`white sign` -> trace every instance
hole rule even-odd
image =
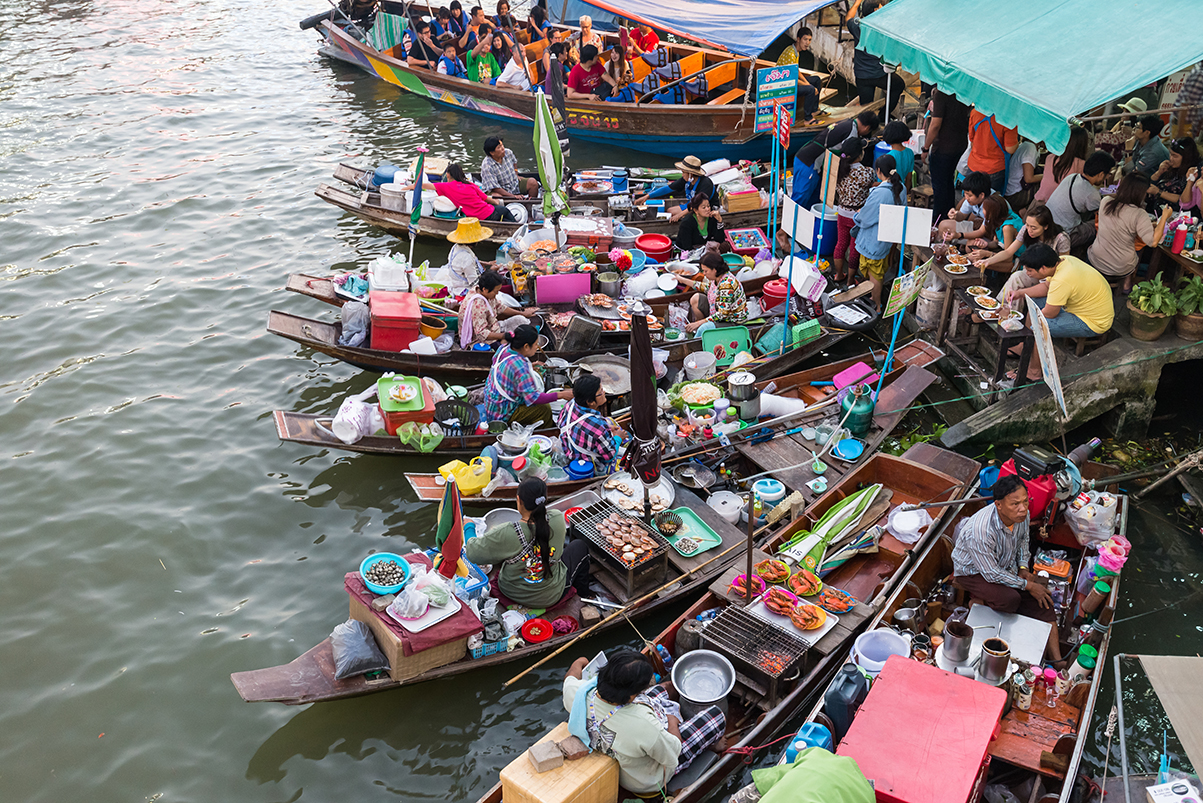
[[[879,221],[878,240],[884,242],[902,243],[902,234],[904,215],[906,219],[906,245],[927,246],[931,243],[931,233],[933,210],[913,207],[907,207],[883,204],[879,209]]]
[[[787,196],[785,197],[781,215],[781,232],[813,251],[817,218],[810,210],[802,207]]]
[[[1029,320],[1029,327],[1033,332],[1036,350],[1040,358],[1043,380],[1050,389],[1062,412],[1065,422],[1069,419],[1050,331],[1047,322],[1040,308],[1031,297],[1025,296]]]
[[[1177,105],[1179,96],[1183,87],[1186,78],[1194,68],[1192,66],[1175,73],[1168,78],[1162,92],[1160,99],[1159,108],[1172,108]]]

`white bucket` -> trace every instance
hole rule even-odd
[[[393,211],[402,212],[406,211],[406,192],[401,189],[405,185],[393,183],[381,184],[379,188],[381,199],[381,206],[386,209]]]
[[[687,378],[693,380],[702,379],[713,375],[715,371],[715,366],[717,359],[715,355],[708,351],[700,351],[689,354],[684,361],[684,367]]]
[[[745,507],[743,500],[736,494],[729,491],[719,491],[710,495],[706,503],[730,524],[737,524]]]
[[[937,328],[942,310],[946,290],[935,291],[924,288],[920,290],[916,306],[915,317],[920,327],[927,330],[933,330]]]
[[[854,642],[853,654],[855,662],[873,677],[878,675],[891,655],[898,655],[906,657],[910,655],[910,643],[907,638],[888,628],[883,628],[862,633]]]

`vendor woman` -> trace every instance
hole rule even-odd
[[[458,314],[458,328],[461,348],[467,349],[478,343],[491,343],[503,340],[505,334],[529,322],[528,315],[533,315],[536,311],[533,307],[522,310],[513,309],[501,303],[499,297],[500,289],[506,282],[496,271],[486,271],[480,275],[476,287],[467,294],[461,303]]]
[[[549,403],[554,400],[571,398],[572,390],[545,393],[541,377],[534,370],[531,359],[538,350],[538,334],[534,327],[524,324],[504,336],[506,343],[495,355],[484,389],[485,421],[551,424],[552,415]]]
[[[742,285],[733,275],[723,257],[708,250],[700,259],[704,277],[702,281],[679,277],[679,281],[689,287],[694,287],[701,291],[693,295],[690,300],[692,322],[686,325],[686,331],[692,333],[730,324],[742,324],[747,318],[747,303]]]
[[[687,214],[681,218],[676,243],[677,247],[683,251],[691,251],[713,241],[725,246],[724,223],[718,210],[712,206],[710,198],[702,193],[696,193],[689,202]]]
[[[654,670],[648,658],[633,650],[624,649],[611,653],[595,679],[583,680],[583,672],[590,659],[580,657],[570,667],[563,683],[563,704],[570,713],[568,730],[593,749],[617,760],[621,787],[641,797],[664,789],[675,774],[685,769],[706,749],[721,751],[725,746],[725,716],[718,706],[709,706],[684,722],[680,722],[680,708],[670,682],[653,686]]]
[[[599,377],[587,373],[573,383],[573,397],[559,414],[557,424],[560,429],[560,441],[564,455],[569,461],[580,460],[592,462],[596,476],[610,473],[617,454],[617,447],[613,437],[618,429],[617,425],[602,415],[599,410],[607,402]]]
[[[502,524],[466,541],[464,549],[467,559],[477,564],[492,564],[499,567],[491,577],[501,594],[515,604],[532,609],[545,609],[557,605],[571,584],[581,596],[588,596],[589,572],[588,545],[582,538],[567,544],[565,516],[561,511],[548,511],[546,505],[548,492],[544,480],[529,478],[518,485],[516,506],[522,521]]]

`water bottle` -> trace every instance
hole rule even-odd
[[[1170,251],[1174,254],[1180,254],[1185,246],[1187,230],[1185,223],[1180,223],[1175,231]]]

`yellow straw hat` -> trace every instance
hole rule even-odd
[[[446,239],[454,243],[474,243],[483,241],[491,237],[494,233],[493,229],[482,226],[478,218],[472,217],[459,218],[456,230],[446,236]]]
[[[698,157],[690,155],[686,157],[682,162],[676,162],[675,166],[683,172],[701,176],[705,174],[702,168],[703,166],[701,161]]]

